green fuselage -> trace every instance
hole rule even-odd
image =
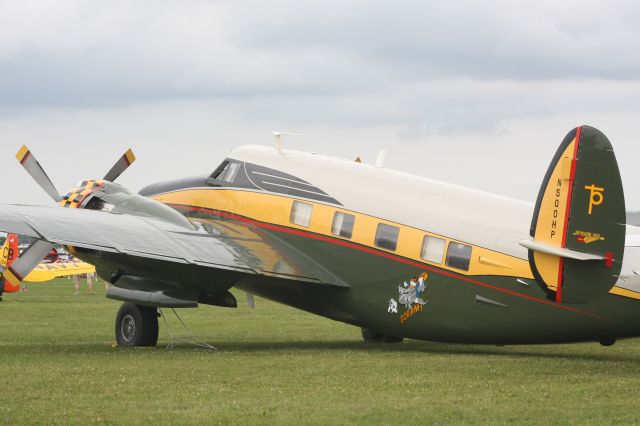
[[[345,288],[274,277],[270,280],[245,278],[234,285],[239,289],[319,315],[394,336],[446,342],[500,344],[552,343],[560,342],[595,341],[640,335],[639,302],[634,299],[611,294],[593,302],[577,305],[560,304],[547,299],[546,294],[534,280],[515,277],[477,276],[470,277],[443,269],[420,263],[380,250],[345,243],[340,239],[317,235],[295,229],[257,222],[247,218],[264,238],[294,250],[311,259],[315,259],[350,285]],[[406,307],[398,303],[394,310],[390,307],[391,298],[399,302],[399,286],[424,272],[428,273],[426,287],[420,296],[425,304]],[[177,210],[191,218],[230,222],[236,220],[218,211],[205,212],[182,206]]]

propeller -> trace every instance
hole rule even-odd
[[[12,284],[16,285],[33,270],[55,245],[43,240],[38,240],[33,244],[8,268],[2,272],[2,276]],[[23,145],[16,155],[17,160],[19,161],[28,173],[49,196],[57,203],[62,200],[62,197],[51,180],[35,157],[26,146]],[[135,160],[135,156],[130,148],[125,153],[113,166],[105,176],[104,180],[114,182]]]
[[[18,286],[23,280],[42,260],[50,251],[54,246],[54,244],[41,240],[37,240],[36,242],[29,246],[29,248],[9,267],[3,272],[3,278],[13,285]]]
[[[55,202],[59,202],[62,198],[58,191],[40,164],[27,147],[23,145],[16,155],[17,159],[29,174],[39,185]]]
[[[136,160],[136,158],[132,150],[128,149],[125,153],[114,165],[109,172],[105,175],[104,180],[108,181],[113,182]]]
[[[62,197],[43,168],[27,146],[23,145],[16,155],[17,159],[29,174],[38,184],[56,203],[62,200]],[[114,182],[136,159],[132,150],[128,149],[122,157],[120,157],[105,176],[103,180]]]

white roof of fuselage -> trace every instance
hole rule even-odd
[[[273,147],[249,145],[234,149],[229,157],[237,160],[260,165],[293,175],[312,184],[342,203],[343,208],[409,226],[525,259],[528,251],[517,243],[528,237],[533,211],[533,204],[401,172],[317,154],[288,150],[278,150]]]

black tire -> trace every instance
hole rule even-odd
[[[382,333],[379,333],[369,329],[361,328],[363,340],[366,343],[381,343],[384,336]]]
[[[158,338],[158,321],[156,308],[137,305],[129,303],[124,303],[120,308],[117,314],[115,324],[115,333],[118,346],[123,347],[131,347],[142,346],[146,347],[155,346]]]
[[[365,343],[399,343],[403,341],[403,338],[394,336],[387,335],[368,329],[362,328],[362,336]]]
[[[384,335],[382,342],[385,343],[402,343],[404,339],[401,337],[388,335]]]

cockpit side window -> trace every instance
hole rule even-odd
[[[211,175],[210,178],[213,179],[219,179],[219,178],[226,170],[229,165],[229,161],[223,161],[218,167]]]
[[[240,168],[240,163],[230,162],[228,166],[225,171],[220,178],[222,180],[229,183],[233,183],[235,180],[237,175]]]
[[[240,164],[236,162],[226,160],[214,171],[210,177],[212,179],[229,183],[233,183],[237,176],[240,168]]]

